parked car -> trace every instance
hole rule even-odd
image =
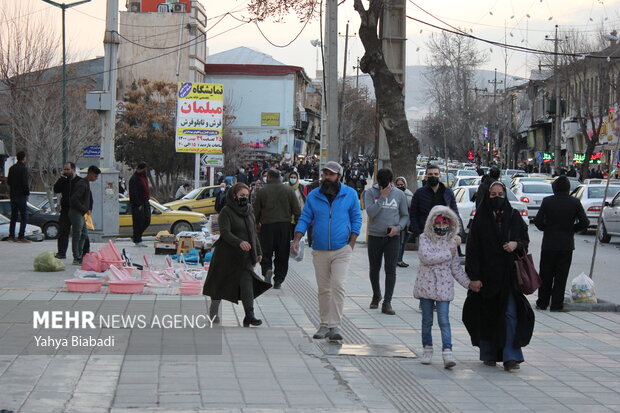
[[[474,217],[476,212],[475,197],[478,189],[478,185],[472,185],[468,186],[462,186],[454,189],[455,198],[460,216],[463,222],[465,233],[468,233],[470,220]],[[529,224],[528,215],[529,214],[528,209],[525,203],[519,201],[515,195],[511,191],[507,191],[507,198],[513,208],[519,211],[526,224]]]
[[[602,217],[601,227],[599,231],[599,242],[606,243],[610,242],[612,236],[620,236],[620,193],[617,193],[611,202],[606,202],[601,215]]]
[[[553,194],[552,185],[548,182],[521,182],[516,184],[512,189],[512,191],[520,201],[527,205],[530,220],[534,219],[539,209],[543,199],[544,198]]]
[[[28,216],[28,223],[37,226],[41,228],[46,239],[57,239],[59,232],[59,213],[47,213],[28,202],[27,206]],[[6,199],[0,201],[0,213],[7,217],[11,217],[11,211],[10,200]]]
[[[201,231],[201,227],[207,222],[207,217],[202,213],[186,211],[175,211],[150,199],[151,211],[151,223],[144,233],[145,236],[151,236],[165,230],[176,235],[180,232],[187,231]],[[119,199],[119,236],[124,237],[130,237],[133,233],[131,205],[128,198]]]
[[[208,186],[206,187],[202,187],[196,188],[179,200],[166,203],[163,205],[173,210],[190,211],[198,212],[206,215],[215,214],[215,203],[217,195],[220,193],[220,186]]]
[[[606,185],[601,184],[593,185],[582,185],[572,192],[572,195],[579,199],[583,207],[590,222],[589,229],[595,229],[598,224],[598,218],[602,211],[603,207],[603,197]],[[610,185],[608,190],[607,201],[611,201],[618,192],[620,192],[620,185]]]
[[[25,231],[25,238],[32,241],[42,241],[45,237],[40,227],[31,224],[27,224]],[[9,233],[10,219],[0,213],[0,240],[4,240],[9,237]],[[19,223],[17,225],[16,232],[19,228]]]

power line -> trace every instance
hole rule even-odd
[[[616,60],[620,59],[620,56],[604,56],[600,54],[594,54],[597,52],[577,53],[572,53],[554,52],[545,50],[535,49],[527,47],[498,42],[478,37],[468,33],[458,30],[453,30],[438,26],[433,24],[410,16],[405,16],[409,19],[437,29],[457,35],[466,37],[502,48],[527,53],[542,54],[544,55],[573,57],[580,58],[588,58],[599,59]]]

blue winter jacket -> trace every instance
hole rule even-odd
[[[300,219],[295,228],[295,232],[305,233],[312,222],[313,224],[313,250],[337,250],[343,248],[349,241],[351,233],[360,234],[362,218],[359,200],[355,190],[347,186],[341,184],[339,192],[331,205],[327,197],[317,188],[311,191],[307,197]]]

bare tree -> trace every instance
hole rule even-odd
[[[392,167],[397,175],[403,176],[408,180],[415,183],[415,162],[410,161],[416,158],[419,153],[419,143],[410,131],[405,111],[403,89],[386,63],[379,31],[386,0],[354,0],[353,5],[361,20],[361,24],[358,33],[366,52],[360,62],[361,71],[370,75],[374,86],[378,116],[386,134]],[[310,0],[250,0],[248,8],[255,20],[263,20],[269,17],[280,18],[290,12],[295,12],[302,22],[312,18],[317,14],[316,1]]]
[[[342,152],[342,159],[346,160],[359,154],[370,155],[374,152],[375,138],[375,126],[376,110],[369,91],[366,87],[355,88],[346,83],[343,104],[343,114],[340,120],[342,127],[342,140],[341,144]]]

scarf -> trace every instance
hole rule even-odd
[[[256,245],[255,220],[252,207],[250,203],[243,207],[240,207],[237,203],[232,190],[228,190],[226,197],[226,207],[230,208],[236,215],[243,218],[247,235],[251,245],[250,256],[252,264],[255,265],[258,261]]]

